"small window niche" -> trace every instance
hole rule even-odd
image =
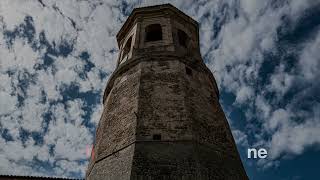
[[[123,49],[123,55],[122,56],[121,63],[127,60],[129,55],[129,53],[131,49],[132,39],[132,35],[127,41]]]
[[[192,76],[192,72],[193,73],[191,68],[187,67],[185,68],[186,72],[187,75]]]
[[[188,46],[188,44],[190,40],[189,36],[183,31],[179,29],[178,30],[177,35],[178,33],[178,39],[179,45],[185,48],[189,47]]]
[[[161,134],[153,134],[153,140],[160,141],[161,139]]]
[[[160,24],[150,24],[152,25],[148,25],[145,29],[145,42],[149,42],[162,40],[162,29]]]

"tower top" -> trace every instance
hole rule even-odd
[[[156,55],[169,55],[178,56],[183,58],[187,57],[191,58],[195,61],[202,61],[200,53],[199,42],[199,27],[197,22],[187,15],[172,5],[170,4],[163,4],[161,5],[149,6],[145,7],[135,8],[132,12],[119,31],[117,35],[117,41],[120,50],[118,60],[117,67],[119,67],[133,61],[138,58],[151,56],[150,54]]]
[[[191,24],[198,30],[199,27],[198,22],[174,6],[170,4],[161,4],[159,5],[149,6],[134,8],[133,10],[119,31],[116,36],[119,47],[121,41],[128,32],[136,20],[142,17],[148,16],[152,16],[154,14],[160,14],[175,15],[178,17]]]
[[[205,65],[201,57],[199,41],[199,23],[169,3],[160,5],[141,7],[133,9],[133,10],[121,28],[116,36],[119,48],[119,52],[116,69],[109,79],[108,85],[105,90],[103,101],[104,102],[112,87],[113,82],[118,75],[128,70],[143,61],[150,61],[161,58],[166,59],[172,58],[176,60],[182,61],[189,66],[192,66],[196,69],[203,69],[206,71],[211,72]],[[215,88],[218,95],[218,88],[212,75],[211,79],[215,84]]]

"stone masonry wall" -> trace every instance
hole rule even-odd
[[[140,74],[139,66],[135,66],[121,74],[117,77],[104,105],[104,109],[98,127],[96,134],[96,139],[94,149],[94,159],[89,166],[89,173],[91,173],[90,169],[94,169],[95,175],[99,174],[100,171],[114,173],[116,172],[128,176],[128,172],[130,175],[131,161],[133,154],[132,146],[130,147],[131,151],[127,149],[125,152],[121,152],[121,156],[126,156],[117,161],[112,157],[119,154],[119,150],[129,146],[135,141],[136,121],[136,114],[138,106],[138,94]],[[93,175],[93,179],[98,178]],[[88,176],[92,178],[92,175]]]
[[[163,59],[156,61],[146,61],[141,63],[141,79],[139,93],[139,100],[137,130],[137,140],[152,140],[154,134],[161,135],[161,141],[184,140],[191,140],[192,133],[189,119],[187,117],[187,112],[185,108],[185,92],[182,85],[184,72],[179,61],[167,61]]]

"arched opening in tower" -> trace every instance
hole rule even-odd
[[[187,48],[190,38],[189,37],[185,32],[179,29],[178,30],[177,35],[178,33],[178,38],[179,44],[183,47]]]
[[[162,40],[162,29],[160,24],[150,24],[152,25],[148,25],[145,29],[145,35],[146,33],[145,40],[146,42],[155,41]]]
[[[121,62],[123,62],[127,60],[128,59],[128,55],[131,49],[132,37],[130,37],[127,41],[123,50],[123,53]]]

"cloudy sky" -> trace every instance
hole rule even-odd
[[[134,7],[150,5],[169,2],[185,12],[200,23],[201,53],[208,67],[214,72],[221,94],[221,103],[230,123],[241,156],[250,179],[257,180],[295,180],[314,179],[318,176],[320,156],[320,85],[319,80],[320,70],[320,0],[268,0],[264,1],[252,0],[180,0],[170,1],[112,0],[55,0],[0,0],[0,174],[31,175],[74,177],[84,177],[88,161],[87,152],[93,142],[95,129],[101,113],[101,98],[106,83],[115,66],[118,50],[115,38],[117,32]],[[246,159],[246,151],[248,147],[264,148],[268,149],[268,158],[263,160]]]

